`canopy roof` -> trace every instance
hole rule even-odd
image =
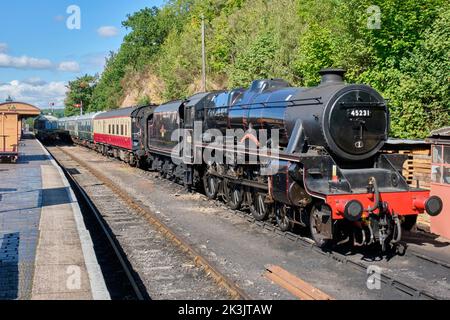
[[[0,103],[0,112],[14,112],[19,114],[20,116],[25,117],[31,117],[38,116],[41,114],[41,110],[38,108],[32,105],[26,103],[20,102],[6,102],[4,103]]]

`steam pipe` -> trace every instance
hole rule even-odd
[[[368,244],[369,245],[373,244],[375,240],[374,239],[374,235],[373,230],[370,223],[369,222],[368,227],[370,234],[370,240]]]
[[[355,240],[357,239],[354,239],[354,245],[357,247],[362,247],[366,241],[366,238],[365,233],[363,229],[361,229],[362,239],[361,243],[359,243]]]

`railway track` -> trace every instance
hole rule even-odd
[[[48,147],[50,153],[56,158],[55,153],[63,154],[81,167],[89,172],[98,181],[96,185],[101,185],[107,188],[113,193],[116,198],[121,200],[128,208],[137,213],[142,217],[162,235],[180,250],[191,258],[193,263],[202,270],[204,274],[214,281],[214,283],[226,291],[229,296],[233,299],[240,300],[251,300],[251,298],[229,278],[222,273],[195,249],[180,237],[166,224],[141,203],[135,201],[131,196],[121,189],[112,181],[99,171],[86,162],[57,146],[55,147]],[[89,200],[89,196],[83,191],[84,196]],[[130,276],[130,281],[132,281],[131,272],[127,272]],[[82,191],[83,187],[78,184],[77,185]],[[72,174],[72,178],[76,184],[76,180]],[[99,215],[101,221],[100,213],[96,210]],[[137,285],[133,285],[137,290]],[[104,230],[108,229],[105,225]],[[70,170],[66,170],[70,174]],[[111,238],[114,236],[110,234]]]
[[[120,246],[111,230],[107,225],[98,209],[71,173],[54,157],[53,158],[62,169],[79,201],[80,206],[85,214],[88,211],[89,217],[84,214],[84,219],[90,220],[88,224],[93,240],[97,247],[99,242],[103,242],[101,252],[97,250],[96,254],[103,255],[107,255],[106,251],[112,251],[117,264],[116,269],[120,268],[120,271],[115,271],[112,276],[116,277],[118,273],[123,273],[116,282],[125,281],[126,283],[116,284],[119,288],[109,289],[112,299],[117,299],[149,300],[149,296],[138,277],[134,272]],[[108,274],[104,276],[108,286],[111,287],[109,280],[111,270],[107,270]],[[108,264],[111,264],[111,258],[109,258]],[[128,287],[127,290],[123,288]]]
[[[248,222],[300,245],[304,248],[313,251],[318,254],[325,256],[331,259],[353,268],[362,273],[366,274],[371,263],[360,262],[364,259],[362,254],[358,254],[351,256],[332,250],[325,251],[317,246],[313,240],[295,233],[281,231],[277,225],[269,221],[257,221],[250,213],[238,210],[228,209]],[[425,290],[419,289],[418,287],[396,277],[382,272],[381,277],[382,283],[391,287],[391,288],[416,299],[435,300],[440,300],[440,297]],[[414,250],[406,249],[406,245],[404,256],[405,259],[415,260],[416,264],[424,263],[429,265],[423,269],[434,266],[443,269],[439,272],[443,275],[450,275],[450,265],[445,262],[425,255]],[[134,169],[151,177],[152,173],[135,168]],[[222,203],[218,200],[214,200],[217,206]]]
[[[351,256],[335,251],[324,251],[316,246],[312,240],[295,233],[287,232],[282,232],[277,226],[270,222],[264,222],[256,221],[253,216],[245,212],[239,211],[231,211],[248,222],[268,231],[302,246],[305,249],[309,250],[354,269],[366,275],[370,263],[362,262],[361,255],[356,254]],[[415,299],[437,300],[441,298],[440,296],[423,289],[416,285],[389,273],[382,273],[380,279],[383,284],[405,295]],[[448,264],[442,261],[437,260],[414,251],[408,251],[404,258],[412,260],[416,259],[415,264],[419,261],[442,269],[438,272],[445,274],[449,274],[450,269]],[[145,176],[149,179],[154,178],[155,174],[145,171],[139,169],[133,168],[138,173]],[[140,204],[136,204],[134,200],[128,195],[125,195],[132,204],[142,209]],[[82,160],[78,159],[80,164],[89,167],[91,166]],[[232,289],[232,297],[240,297]],[[113,184],[118,193],[124,193]],[[173,241],[178,242],[177,238],[168,237]],[[217,206],[221,204],[221,201],[216,201]],[[73,158],[73,156],[64,150],[64,152]],[[152,217],[158,219],[153,214]],[[97,172],[100,177],[101,173]],[[217,280],[216,276],[212,276]],[[194,259],[196,258],[194,252]]]
[[[358,271],[366,274],[369,266],[370,265],[356,260],[361,257],[350,257],[335,251],[325,251],[320,248],[310,239],[291,232],[284,232],[279,229],[279,227],[269,222],[262,222],[256,220],[250,215],[240,211],[235,211],[233,212],[250,222],[266,230],[274,233],[298,244],[306,249],[311,250],[318,254],[325,256],[331,259],[353,268]],[[440,298],[426,291],[422,290],[395,277],[382,273],[381,276],[381,280],[384,285],[389,285],[393,289],[406,294],[411,297],[429,300],[439,300]],[[433,261],[431,258],[427,260],[437,264],[440,263]]]

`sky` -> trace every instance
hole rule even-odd
[[[101,73],[103,69],[105,58],[110,51],[117,51],[127,31],[121,26],[121,22],[125,20],[127,15],[146,7],[163,5],[166,0],[38,0],[9,0],[0,2],[0,104],[10,95],[14,100],[32,104],[42,108],[47,108],[53,103],[58,107],[63,107],[67,82],[81,75]]]

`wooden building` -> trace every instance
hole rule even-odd
[[[0,160],[7,160],[16,161],[19,155],[19,141],[21,140],[23,128],[22,129],[23,119],[30,117],[35,117],[40,115],[41,111],[36,107],[26,103],[8,101],[0,104]]]
[[[442,236],[446,238],[450,239],[450,127],[445,127],[443,128],[432,132],[430,137],[427,142],[431,143],[432,155],[431,178],[431,194],[440,197],[443,201],[443,211],[438,217],[431,217],[431,232]]]

